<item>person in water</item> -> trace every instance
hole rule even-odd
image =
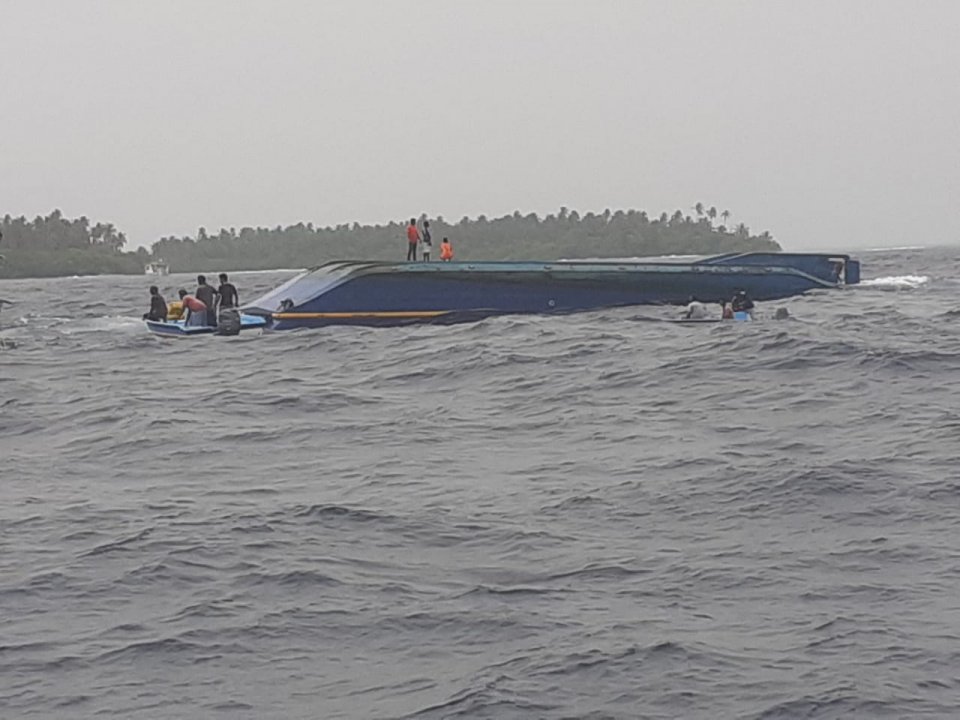
[[[415,262],[417,258],[417,246],[421,239],[420,234],[416,226],[416,222],[415,218],[411,218],[408,225],[407,230],[408,247],[406,260]]]
[[[832,273],[832,278],[835,283],[840,283],[844,273],[845,264],[843,260],[838,260],[833,262]]]
[[[197,289],[195,293],[196,298],[204,304],[207,311],[206,315],[207,325],[216,326],[216,307],[217,291],[211,286],[207,284],[206,279],[204,275],[198,275],[197,279],[198,285]]]
[[[219,278],[220,284],[217,290],[219,297],[219,309],[235,308],[239,307],[239,299],[236,287],[230,282],[226,273],[220,273]]]
[[[422,238],[422,260],[425,262],[430,262],[432,250],[432,239],[429,227],[429,221],[424,220]]]
[[[180,289],[178,292],[184,311],[184,326],[189,327],[204,326],[208,325],[207,316],[208,306],[196,297],[189,295],[185,289]]]
[[[452,261],[454,256],[452,246],[448,238],[444,237],[442,240],[440,247],[440,260],[446,262]]]
[[[149,312],[143,315],[143,319],[160,322],[166,322],[168,311],[166,301],[160,294],[157,286],[150,286],[149,290],[151,303]]]
[[[691,296],[683,316],[686,320],[697,320],[706,319],[710,316],[706,307],[692,296]]]
[[[740,288],[734,296],[731,303],[732,312],[735,314],[739,312],[743,312],[751,315],[754,308],[754,304],[745,290],[741,289]]]

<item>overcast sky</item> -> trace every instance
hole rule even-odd
[[[847,248],[958,242],[960,236],[960,2],[857,0],[466,1],[164,0],[0,0],[3,33],[0,37],[0,213],[35,215],[59,207],[68,215],[114,222],[136,244],[223,226],[390,221],[425,212],[455,220],[465,215],[612,209],[689,210],[698,201],[725,209],[756,231],[767,229],[788,248]]]

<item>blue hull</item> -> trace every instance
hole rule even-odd
[[[703,302],[726,302],[741,288],[757,301],[780,299],[842,284],[838,259],[847,267],[848,277],[859,279],[859,265],[845,256],[749,254],[711,258],[696,262],[609,262],[515,263],[493,262],[461,263],[379,263],[345,262],[328,263],[290,280],[246,307],[245,312],[268,317],[273,329],[343,325],[392,326],[420,323],[444,324],[466,322],[504,314],[560,314],[614,307],[687,303],[692,296]]]
[[[145,323],[149,331],[159,336],[174,337],[189,337],[216,334],[216,328],[208,326],[185,326],[183,321],[167,321],[163,322],[148,320]],[[241,331],[250,329],[265,328],[269,323],[268,319],[262,316],[242,314],[241,319]]]

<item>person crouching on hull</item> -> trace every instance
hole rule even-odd
[[[454,256],[452,246],[448,238],[444,237],[442,240],[440,247],[440,260],[446,262],[452,261]]]

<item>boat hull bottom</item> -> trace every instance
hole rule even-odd
[[[186,326],[183,321],[160,321],[146,320],[145,323],[148,330],[155,335],[163,337],[189,337],[214,335],[218,334],[216,327],[208,326]],[[266,328],[270,322],[263,316],[243,314],[241,318],[240,332]]]

